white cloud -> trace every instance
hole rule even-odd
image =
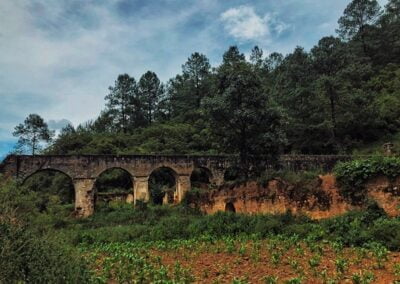
[[[250,40],[255,41],[268,40],[274,35],[278,36],[291,26],[277,19],[277,14],[267,13],[263,16],[258,15],[252,6],[244,5],[237,7],[228,9],[220,15],[220,20],[224,23],[224,27],[231,36],[239,40],[246,41]]]
[[[270,32],[268,24],[269,18],[265,17],[263,18],[256,14],[253,7],[249,6],[240,6],[235,8],[231,8],[222,13],[220,17],[224,24],[226,29],[231,36],[240,40],[256,40],[264,38],[269,36]]]

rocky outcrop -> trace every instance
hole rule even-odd
[[[226,185],[202,194],[191,200],[193,206],[197,206],[203,211],[209,214],[215,213],[219,211],[232,211],[249,214],[269,213],[274,214],[287,212],[289,210],[295,214],[304,214],[309,216],[314,219],[326,218],[340,215],[350,210],[357,209],[361,209],[361,206],[353,206],[341,196],[340,191],[336,184],[334,175],[324,175],[310,181],[292,184],[279,178],[268,181],[264,186],[256,182],[250,182],[236,186],[230,186]],[[400,178],[393,181],[383,177],[367,183],[368,192],[368,196],[373,199],[391,216],[395,216],[400,215],[400,211],[398,207],[400,203]]]

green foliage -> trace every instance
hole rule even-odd
[[[16,125],[13,135],[19,137],[17,146],[17,150],[23,152],[25,147],[29,148],[34,156],[41,147],[40,142],[50,142],[54,133],[53,131],[49,130],[48,126],[40,116],[36,114],[30,114],[25,120],[23,124]]]
[[[385,176],[390,178],[394,178],[400,175],[400,157],[391,157],[378,156],[370,158],[338,163],[335,167],[334,172],[340,187],[340,193],[354,204],[360,204],[364,203],[367,197],[366,194],[365,183],[372,178],[379,176]]]
[[[64,247],[35,234],[26,227],[22,227],[14,224],[0,220],[0,246],[2,249],[0,256],[0,282],[5,282],[12,283],[16,282],[37,283],[82,283],[88,281],[89,275],[86,269],[86,264],[76,253]]]
[[[45,233],[45,229],[40,222],[41,215],[37,207],[37,201],[38,197],[36,193],[27,191],[11,182],[0,180],[0,245],[1,249],[0,260],[0,282],[15,283],[25,282],[30,283],[68,283],[87,282],[90,276],[87,271],[86,264],[73,248],[64,245],[59,239],[52,240]],[[45,226],[49,226],[49,222],[57,223],[57,219],[48,219],[47,217]]]
[[[133,243],[119,243],[105,244],[97,243],[92,245],[85,245],[80,247],[82,254],[84,254],[87,260],[91,265],[91,269],[94,276],[91,280],[97,282],[106,283],[110,280],[118,281],[118,283],[129,283],[133,282],[144,283],[192,283],[194,279],[190,271],[181,266],[180,263],[176,262],[171,273],[168,268],[162,264],[159,258],[151,255],[146,246],[142,247]],[[99,260],[99,255],[102,255],[101,259]],[[99,261],[101,264],[99,268]]]
[[[205,100],[205,109],[206,113],[209,118],[210,127],[215,136],[221,138],[221,152],[228,153],[238,154],[240,159],[238,166],[245,175],[248,173],[249,165],[253,164],[251,157],[263,155],[271,159],[275,158],[279,151],[279,147],[285,143],[285,135],[283,130],[285,123],[282,112],[262,89],[262,84],[261,79],[253,69],[251,65],[245,61],[243,54],[240,54],[236,47],[231,47],[224,55],[224,60],[222,65],[218,69],[218,75],[217,77],[219,88],[215,95]]]
[[[380,15],[380,6],[376,0],[353,0],[346,8],[343,16],[339,20],[339,28],[338,32],[342,37],[347,38],[352,38],[358,34],[364,40],[366,29],[368,25],[373,25],[377,20]]]
[[[375,278],[374,274],[371,272],[366,272],[362,273],[361,271],[357,273],[354,273],[352,276],[352,280],[354,284],[368,284],[373,282]]]
[[[163,92],[163,87],[160,82],[160,81],[155,73],[151,71],[147,71],[146,73],[142,75],[138,83],[138,88],[139,98],[144,114],[147,124],[150,125],[154,121],[154,117],[156,114],[157,109],[157,105],[161,96]]]
[[[124,170],[117,168],[112,168],[102,173],[96,180],[95,186],[98,193],[108,193],[112,192],[131,193],[133,188],[132,178],[129,173]]]
[[[60,172],[54,171],[46,170],[44,171],[40,171],[29,177],[25,180],[22,186],[25,188],[26,192],[31,191],[36,192],[41,200],[39,205],[42,211],[46,209],[49,202],[58,202],[61,204],[73,204],[75,197],[74,187],[70,178],[66,175]]]
[[[110,93],[105,98],[107,102],[107,109],[99,118],[94,125],[95,126],[112,131],[127,133],[130,128],[140,126],[143,121],[143,110],[138,95],[137,85],[135,79],[127,74],[119,75],[115,82],[115,86],[110,86],[109,89]]]
[[[326,154],[349,153],[362,147],[369,148],[400,131],[400,101],[399,88],[400,64],[398,32],[400,25],[398,0],[389,0],[383,12],[376,0],[351,0],[339,21],[338,33],[342,38],[331,36],[321,38],[309,52],[299,46],[285,56],[275,51],[265,58],[263,52],[257,45],[253,48],[248,61],[235,45],[226,51],[221,64],[213,68],[205,55],[195,51],[182,66],[182,71],[164,85],[153,71],[148,71],[139,78],[139,83],[127,74],[120,74],[106,97],[106,106],[97,119],[82,124],[77,127],[67,126],[46,152],[54,154],[103,154],[146,153],[190,154],[201,153],[230,153],[239,154],[241,167],[245,167],[250,155],[276,156],[281,153]]]

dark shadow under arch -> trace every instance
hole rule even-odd
[[[232,167],[228,167],[225,171],[224,176],[224,181],[233,181],[237,180],[240,176],[240,171],[239,167],[233,166]]]
[[[97,177],[94,185],[95,193],[95,204],[99,205],[103,203],[107,204],[111,201],[120,201],[125,202],[129,194],[133,194],[133,178],[131,174],[126,170],[122,168],[118,167],[112,167],[107,169],[100,173]]]
[[[211,172],[208,168],[204,167],[196,167],[192,172],[191,177],[190,175],[190,180],[192,188],[194,187],[199,188],[203,188],[208,187],[208,186],[211,182],[212,177],[213,177]]]
[[[175,202],[174,198],[175,198],[176,187],[177,181],[177,174],[172,168],[166,167],[160,167],[154,170],[153,170],[149,177],[149,185],[150,199],[152,203],[158,205],[167,204],[171,204]]]
[[[37,203],[40,211],[46,211],[49,205],[50,204],[71,205],[71,211],[73,207],[72,205],[75,203],[75,191],[72,179],[69,175],[59,170],[49,168],[51,169],[42,169],[35,172],[26,177],[23,181],[21,185],[31,191],[38,192],[39,194]]]

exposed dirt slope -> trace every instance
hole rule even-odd
[[[353,206],[341,196],[333,175],[325,175],[304,183],[291,184],[283,180],[278,178],[271,180],[264,186],[254,182],[250,182],[237,186],[223,186],[219,189],[215,189],[192,201],[202,210],[210,214],[220,211],[232,211],[251,214],[258,213],[283,213],[290,210],[294,213],[300,213],[305,214],[315,219],[327,218],[340,215],[352,209],[361,208]],[[368,190],[368,196],[373,199],[391,216],[396,216],[400,214],[398,207],[400,203],[400,177],[396,180],[392,181],[385,177],[381,177],[371,181],[366,185]]]

